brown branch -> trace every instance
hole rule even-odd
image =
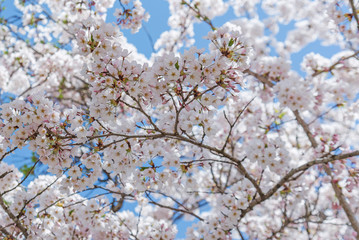
[[[355,215],[346,199],[339,186],[336,182],[334,182],[331,169],[327,165],[323,165],[325,171],[327,175],[331,177],[332,180],[331,183],[332,186],[336,196],[345,212],[353,229],[356,231],[357,235],[357,237],[355,238],[359,239],[359,223]]]
[[[6,237],[10,237],[8,236],[12,237],[8,240],[12,239],[16,239],[13,235],[6,230],[7,229],[5,228],[14,224],[11,224],[7,226],[2,227],[4,226],[0,226],[0,230]]]
[[[165,136],[170,138],[179,140],[190,143],[199,147],[204,148],[210,151],[218,154],[236,163],[236,165],[240,173],[251,182],[253,186],[254,186],[261,197],[261,198],[264,197],[264,194],[257,182],[247,171],[244,167],[239,159],[237,159],[224,151],[205,144],[197,142],[197,141],[187,138],[183,136],[170,133],[166,133],[162,132]]]
[[[13,172],[13,170],[9,170],[11,171],[8,171],[0,175],[0,179],[4,178],[6,175]]]
[[[150,200],[149,203],[151,203],[162,208],[164,208],[172,210],[178,212],[180,212],[191,215],[197,218],[198,220],[203,221],[204,221],[204,219],[192,212],[187,210],[176,208],[164,205],[157,202],[153,200],[152,199],[149,195],[147,191],[146,194],[146,195],[149,199]]]
[[[324,169],[327,175],[331,177],[332,181],[331,182],[332,187],[335,193],[335,194],[348,218],[353,228],[357,233],[357,239],[359,239],[359,223],[356,218],[354,214],[341,189],[338,185],[338,184],[333,181],[332,172],[330,168],[325,164],[323,164]],[[318,144],[311,133],[308,126],[305,122],[301,117],[298,111],[298,110],[293,111],[293,112],[298,122],[302,127],[306,134],[313,148],[317,148]]]
[[[315,70],[315,73],[312,74],[312,77],[315,77],[323,73],[330,72],[335,69],[335,67],[344,61],[353,57],[359,54],[359,51],[357,51],[352,54],[346,57],[342,57],[339,59],[328,68],[321,70]]]
[[[328,160],[330,161],[321,161],[311,162],[307,163],[296,169],[293,169],[273,188],[263,197],[262,196],[260,200],[269,198],[272,195],[278,190],[280,186],[284,184],[287,180],[296,173],[307,169],[311,166],[311,164],[315,165],[321,162],[324,164],[336,160],[340,160],[335,156],[343,156],[341,157],[348,156],[344,158],[359,155],[359,151],[355,151],[350,154],[335,155]],[[353,228],[357,233],[359,240],[359,223],[355,217],[353,212],[345,198],[339,186],[332,181],[331,184],[337,197],[347,216]],[[318,144],[309,129],[308,125],[301,117],[298,110],[293,111],[294,116],[295,114],[296,119],[303,129],[307,136],[313,148],[317,148]],[[254,76],[258,79],[264,83],[270,81],[263,76],[257,74],[250,71],[249,69],[244,71]],[[333,68],[343,60],[355,56],[359,52],[354,52],[356,53],[345,58],[342,58],[335,63],[331,68]],[[254,199],[250,205],[248,209],[252,209],[256,205],[262,201],[258,201],[258,199]],[[329,167],[324,165],[325,172],[332,177],[332,173]],[[246,214],[246,211],[243,211],[241,215]],[[305,166],[308,165],[308,167]]]
[[[294,113],[294,114],[298,123],[301,125],[309,140],[313,148],[316,148],[318,145],[314,137],[310,131],[308,124],[304,121],[300,115],[298,110],[296,110],[292,112]]]
[[[29,91],[38,87],[39,87],[46,82],[50,73],[49,73],[47,77],[43,80],[37,84],[33,86],[28,87],[27,89],[22,92],[19,96],[20,97],[24,95]]]
[[[350,5],[352,9],[353,15],[356,21],[357,25],[357,28],[359,32],[359,19],[356,8],[354,4],[354,1],[353,0],[349,0]]]
[[[9,209],[6,205],[3,199],[4,198],[0,198],[0,205],[7,214],[13,221],[15,224],[21,231],[25,237],[26,239],[28,236],[28,234],[26,228],[20,223],[19,218],[16,217]]]
[[[222,184],[219,184],[214,175],[213,168],[213,167],[212,163],[209,163],[210,167],[211,177],[212,175],[212,180],[215,184],[216,188],[221,192],[224,192],[221,186],[220,185]],[[219,180],[220,182],[220,177]]]
[[[223,146],[221,150],[224,151],[227,145],[231,135],[234,127],[237,123],[239,119],[243,113],[255,98],[254,96],[248,103],[247,103],[239,113],[236,118],[234,122],[232,124],[227,117],[227,116],[224,111],[224,116],[228,123],[230,127],[227,137]]]
[[[11,153],[17,149],[17,147],[14,147],[14,148],[10,150],[1,156],[3,157],[0,158],[0,162],[2,162],[2,161],[7,155]]]
[[[274,85],[270,80],[263,76],[250,70],[251,69],[245,69],[247,70],[243,71],[243,73],[246,73],[255,77],[261,82],[264,84],[269,85],[267,86],[273,87]]]
[[[241,217],[243,218],[247,213],[253,209],[253,207],[268,199],[281,187],[287,182],[296,174],[309,169],[310,167],[321,164],[326,164],[335,161],[345,159],[356,156],[359,156],[359,152],[358,150],[353,152],[337,155],[331,155],[327,157],[317,159],[309,162],[302,165],[297,168],[293,169],[286,174],[278,183],[265,194],[263,198],[259,199],[254,199],[250,204],[248,208],[242,211]]]
[[[200,20],[203,21],[208,24],[211,28],[211,30],[215,31],[216,29],[216,28],[213,24],[211,20],[206,16],[201,13],[198,8],[199,7],[192,7],[187,1],[183,0],[182,0],[182,4],[188,6],[192,11],[196,13],[196,17]]]
[[[5,191],[0,194],[0,198],[1,197],[17,188],[31,175],[35,167],[40,160],[38,159],[34,164],[26,175],[17,185],[12,188]],[[7,173],[9,173],[8,171]]]
[[[24,211],[26,207],[26,205],[32,201],[43,193],[48,189],[60,179],[60,177],[59,177],[54,180],[56,181],[54,181],[39,192],[31,198],[29,200],[25,201],[23,206],[18,215],[17,218],[20,218],[24,213]]]

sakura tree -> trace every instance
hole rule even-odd
[[[359,0],[168,0],[170,15],[168,22],[170,30],[163,32],[154,45],[155,50],[149,59],[138,52],[135,46],[129,43],[123,33],[126,28],[136,33],[150,17],[139,0],[14,0],[17,11],[10,15],[1,7],[0,78],[1,95],[0,148],[0,230],[3,239],[174,239],[181,235],[191,239],[359,239],[359,32]],[[301,72],[291,61],[291,57],[313,42],[342,49],[329,58],[318,52],[307,53],[301,60]],[[13,158],[22,147],[32,151],[32,165],[25,168],[13,164]],[[203,37],[195,35],[194,26],[200,23],[208,28],[208,48],[196,49],[195,39]],[[218,27],[213,20],[232,11],[237,17]],[[116,23],[106,22],[107,11],[115,7]],[[294,27],[287,32],[284,40],[279,40],[278,33],[289,25]],[[180,226],[185,221],[187,228]]]

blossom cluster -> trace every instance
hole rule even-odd
[[[162,34],[154,46],[158,51],[148,58],[137,52],[136,47],[128,43],[122,29],[140,30],[142,22],[150,19],[139,0],[46,1],[18,1],[14,3],[23,16],[14,20],[1,18],[0,69],[1,104],[0,109],[0,237],[10,239],[174,239],[185,234],[187,239],[244,239],[245,235],[255,239],[292,239],[294,235],[299,239],[356,239],[359,234],[358,217],[359,171],[358,167],[359,129],[358,79],[359,75],[357,1],[274,1],[170,0],[169,5],[171,14],[169,21],[170,30]],[[330,57],[316,53],[304,54],[300,72],[291,54],[316,41],[336,44],[344,49]],[[200,22],[208,26],[208,49],[193,47],[194,25]],[[238,18],[217,27],[213,18],[224,14],[232,8]],[[14,159],[21,149],[33,152],[30,165],[18,165]],[[278,36],[283,24],[293,23],[294,28],[281,41]],[[106,23],[107,10],[114,6],[119,8],[115,11],[116,23]],[[188,221],[187,230],[182,229],[180,221]]]
[[[134,33],[138,32],[142,25],[142,21],[148,21],[149,17],[150,17],[148,13],[145,13],[145,9],[142,7],[142,3],[138,0],[134,0],[136,1],[133,1],[133,7],[131,8],[127,8],[123,7],[123,10],[117,9],[115,11],[114,15],[117,20],[117,23],[122,27],[126,29],[131,29],[131,32]],[[125,4],[129,4],[129,0],[122,0],[121,3]]]

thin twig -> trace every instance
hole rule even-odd
[[[26,239],[28,236],[28,234],[26,228],[20,223],[19,218],[14,215],[6,205],[2,197],[0,197],[0,205],[7,214],[13,221],[17,227],[18,228],[19,228],[25,237]]]
[[[359,32],[359,19],[356,8],[354,4],[354,1],[353,0],[349,0],[349,2],[351,6],[354,18],[355,18],[357,24],[357,28]]]

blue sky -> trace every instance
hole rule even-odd
[[[166,0],[142,0],[143,6],[151,16],[148,22],[143,23],[145,27],[151,36],[154,44],[163,31],[169,30],[167,22],[169,16],[168,3]],[[330,57],[341,49],[336,46],[322,46],[318,40],[305,47],[302,51],[295,53],[291,56],[292,68],[302,75],[303,75],[300,68],[300,63],[305,55],[311,52],[319,52],[325,57]],[[135,45],[140,53],[143,53],[145,56],[150,57],[152,50],[150,41],[144,29],[141,29],[137,34],[131,34],[130,30],[125,30],[123,31],[129,42]],[[204,23],[200,23],[194,25],[195,37],[195,45],[199,48],[207,48],[209,43],[208,40],[203,39],[203,36],[206,36],[210,29],[208,25]],[[215,26],[221,26],[226,22],[237,18],[230,7],[228,12],[223,16],[218,17],[212,20]],[[277,35],[277,39],[283,41],[285,40],[287,32],[294,28],[294,22],[292,22],[287,25],[280,25],[280,31]],[[107,18],[108,21],[116,21],[113,16],[114,8],[109,11]],[[264,13],[260,11],[260,17],[264,18],[266,17]],[[115,8],[119,5],[116,1]]]

